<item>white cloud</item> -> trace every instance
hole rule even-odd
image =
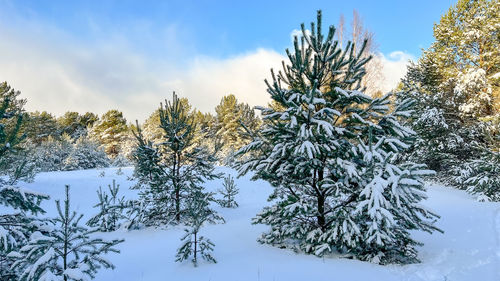
[[[264,79],[270,76],[270,67],[279,67],[284,57],[276,52],[271,50],[259,49],[253,52],[222,60],[205,57],[199,57],[193,60],[186,72],[176,73],[175,79],[165,81],[165,85],[169,88],[178,90],[181,96],[189,98],[192,104],[203,111],[212,111],[224,95],[233,94],[241,101],[254,105],[265,105],[269,100],[269,95],[267,94]]]
[[[296,36],[299,40],[303,35],[303,33],[302,29],[293,29],[291,33],[290,34],[290,42],[292,42],[293,43]],[[307,36],[309,36],[311,35],[311,31],[309,29],[305,29],[305,32]],[[293,47],[293,44],[292,45]]]
[[[384,77],[383,83],[381,87],[383,92],[387,92],[395,88],[400,81],[401,78],[403,78],[407,71],[407,67],[410,60],[415,60],[415,57],[413,55],[400,51],[395,51],[386,56],[380,53],[377,56],[380,60],[382,64],[383,68],[382,72]]]
[[[130,122],[136,119],[143,120],[166,98],[170,98],[172,91],[176,91],[180,96],[189,98],[193,106],[205,112],[212,112],[223,96],[231,93],[236,95],[240,101],[253,105],[265,105],[270,100],[263,80],[270,77],[269,68],[281,68],[281,62],[286,57],[272,50],[261,49],[224,59],[220,59],[203,56],[194,56],[186,61],[175,59],[186,55],[173,27],[169,29],[163,35],[169,57],[154,61],[151,57],[132,50],[127,39],[119,35],[110,35],[107,41],[89,43],[70,36],[53,27],[30,23],[25,26],[8,27],[0,22],[0,81],[6,81],[13,87],[22,92],[22,96],[28,99],[27,110],[46,110],[60,116],[67,110],[83,112],[90,111],[101,114],[110,109],[120,109]],[[393,88],[406,71],[407,60],[414,57],[403,52],[394,52],[386,56],[378,55],[384,66],[384,90],[389,90]],[[298,30],[291,33],[297,34]]]
[[[162,61],[155,61],[144,55],[131,51],[121,37],[118,42],[107,42],[102,45],[86,45],[76,44],[76,40],[50,29],[41,27],[35,32],[8,29],[0,26],[0,36],[3,42],[0,46],[0,80],[7,81],[13,87],[22,92],[22,96],[28,99],[27,110],[45,110],[60,115],[69,110],[82,112],[89,111],[101,114],[111,108],[122,110],[129,121],[136,119],[145,120],[163,99],[171,97],[172,91],[176,91],[180,96],[189,98],[193,106],[205,112],[212,111],[219,102],[222,96],[232,93],[241,101],[254,105],[267,103],[268,99],[263,79],[270,76],[269,69],[280,65],[283,56],[274,51],[262,49],[226,59],[195,56],[186,63],[175,59],[175,54]],[[166,38],[174,42],[176,38]]]

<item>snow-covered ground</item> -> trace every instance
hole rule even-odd
[[[250,224],[251,218],[268,203],[266,199],[271,189],[267,183],[261,181],[253,182],[247,177],[235,179],[241,193],[236,198],[241,207],[234,209],[216,208],[226,220],[225,224],[205,226],[201,233],[216,244],[214,255],[219,263],[211,264],[203,262],[195,269],[190,262],[174,263],[176,250],[179,246],[183,227],[172,227],[163,230],[149,229],[128,231],[122,230],[102,235],[106,237],[124,238],[125,242],[118,246],[122,254],[111,254],[107,257],[115,264],[116,270],[101,270],[95,280],[107,281],[114,280],[187,280],[191,281],[212,280],[288,280],[385,280],[500,280],[500,203],[480,203],[464,192],[440,186],[430,186],[428,190],[429,199],[423,203],[442,216],[437,225],[446,232],[442,234],[414,233],[417,239],[425,243],[420,249],[421,264],[382,266],[360,261],[337,258],[319,258],[259,244],[256,240],[267,226]],[[135,196],[135,192],[128,189],[134,183],[126,179],[132,174],[132,168],[123,168],[123,175],[117,175],[117,168],[105,169],[105,177],[100,177],[101,170],[41,173],[37,175],[35,182],[21,185],[51,195],[51,200],[44,202],[43,207],[49,216],[56,216],[55,199],[62,199],[64,195],[64,184],[71,185],[72,208],[85,215],[85,221],[96,212],[92,207],[97,201],[96,191],[101,185],[104,189],[115,179],[120,186],[120,193],[129,197]],[[214,190],[221,187],[221,180],[206,183],[207,189]],[[219,168],[223,172],[235,174],[234,170]]]

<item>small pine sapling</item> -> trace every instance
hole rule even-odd
[[[146,212],[147,205],[144,201],[140,200],[128,200],[124,202],[123,215],[124,220],[120,227],[128,230],[133,229],[141,229],[146,224],[143,222],[147,221],[147,210]]]
[[[218,190],[223,197],[223,199],[219,200],[218,201],[221,206],[227,208],[235,208],[239,206],[237,202],[235,201],[235,197],[239,192],[239,190],[236,185],[234,181],[234,179],[231,175],[227,175],[224,179],[223,186],[223,188]]]
[[[123,211],[128,205],[124,197],[118,197],[119,186],[113,179],[112,185],[108,185],[109,194],[101,189],[101,186],[97,192],[99,203],[94,206],[95,208],[99,208],[99,213],[92,217],[87,223],[88,226],[93,227],[98,227],[99,230],[104,232],[117,230],[120,226],[120,221],[125,218]]]
[[[60,201],[56,199],[56,204],[59,216],[50,221],[50,227],[45,228],[44,233],[37,231],[32,234],[29,243],[17,251],[9,254],[18,258],[12,266],[18,273],[18,281],[45,280],[85,280],[93,278],[101,267],[114,269],[114,265],[101,255],[111,252],[120,253],[113,247],[125,240],[114,240],[108,241],[98,238],[93,239],[89,237],[98,230],[89,230],[85,227],[78,224],[84,215],[79,215],[75,212],[70,212],[69,186],[67,184],[65,188],[66,196],[63,207],[61,207]]]
[[[185,235],[181,238],[182,244],[180,248],[178,249],[176,257],[176,262],[181,262],[192,256],[192,261],[195,267],[198,265],[198,257],[201,256],[205,260],[211,262],[216,263],[215,259],[211,254],[215,245],[214,243],[204,237],[199,235],[199,232],[204,223],[210,223],[214,224],[218,222],[224,222],[224,219],[209,207],[211,201],[214,201],[212,193],[205,193],[198,191],[193,193],[188,203],[188,206],[186,214],[186,224]]]

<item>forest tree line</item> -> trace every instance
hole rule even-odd
[[[20,97],[20,92],[13,89],[5,82],[0,85],[0,93],[3,99],[8,99],[12,101],[9,110],[23,116],[18,134],[23,136],[23,142],[15,153],[11,153],[9,157],[23,159],[30,158],[27,164],[37,171],[50,171],[83,169],[132,165],[132,153],[136,146],[136,141],[132,132],[137,129],[137,125],[127,121],[120,110],[110,110],[100,116],[91,112],[81,113],[68,111],[63,115],[58,117],[46,111],[30,112],[23,110],[27,100]],[[180,102],[189,119],[196,124],[196,133],[198,141],[210,146],[212,150],[217,149],[217,154],[222,162],[247,142],[242,125],[252,130],[257,128],[261,121],[249,105],[238,101],[234,95],[227,95],[222,98],[220,104],[215,107],[215,114],[203,113],[192,106],[186,98],[181,98]],[[163,136],[160,126],[159,109],[156,109],[141,125],[145,137],[155,143],[160,142]],[[9,122],[14,123],[14,119]]]

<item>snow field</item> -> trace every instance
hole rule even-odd
[[[110,254],[106,257],[116,265],[116,270],[101,270],[95,280],[105,281],[116,280],[124,281],[129,280],[184,280],[188,281],[209,280],[233,281],[244,280],[332,280],[406,280],[410,281],[431,280],[500,280],[500,203],[478,202],[463,191],[430,184],[428,191],[429,199],[422,203],[442,216],[436,225],[446,232],[442,234],[414,233],[415,237],[425,245],[419,249],[419,256],[423,263],[403,266],[395,265],[384,266],[336,257],[320,258],[260,244],[256,240],[268,226],[251,224],[251,219],[266,205],[271,188],[265,181],[251,182],[247,176],[234,180],[241,192],[237,195],[238,208],[233,209],[214,207],[226,220],[226,224],[208,225],[201,230],[201,234],[216,243],[213,255],[219,263],[213,265],[202,261],[196,269],[190,262],[175,263],[175,256],[183,231],[183,226],[170,227],[163,229],[150,228],[130,231],[120,230],[110,233],[101,233],[100,236],[112,238],[124,238],[125,242],[119,245],[122,254]],[[84,214],[84,222],[98,211],[91,207],[97,203],[96,191],[101,185],[104,189],[115,179],[120,186],[120,194],[133,199],[137,192],[128,188],[135,183],[126,179],[132,174],[133,168],[123,168],[123,175],[117,175],[117,168],[107,168],[104,177],[98,176],[103,169],[78,171],[39,173],[33,183],[20,183],[25,187],[50,195],[52,199],[43,203],[42,207],[47,211],[47,216],[56,216],[55,199],[63,199],[65,183],[71,185],[71,199],[72,209]],[[222,186],[222,179],[205,183],[208,190],[215,191]],[[222,167],[219,171],[237,176],[233,170]]]

